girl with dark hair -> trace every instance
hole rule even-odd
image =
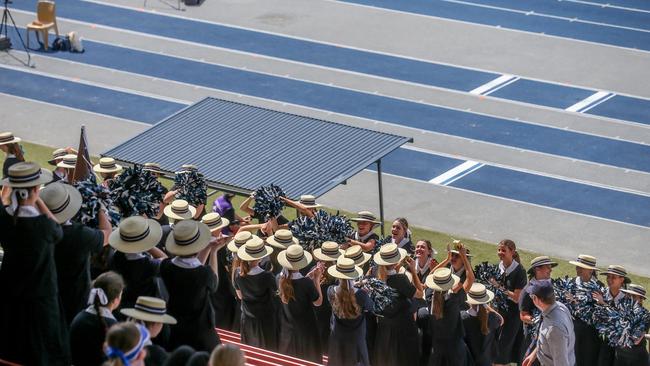
[[[323,272],[323,265],[316,265],[304,278],[300,271],[311,263],[312,257],[310,253],[304,251],[300,245],[294,244],[278,254],[278,262],[284,268],[279,276],[279,293],[281,301],[280,313],[280,329],[282,336],[279,341],[279,352],[317,363],[322,362],[322,352],[318,327],[313,307],[321,306],[323,299],[320,286],[320,282]]]
[[[97,277],[93,283],[88,302],[88,308],[78,314],[72,322],[70,333],[70,343],[73,365],[99,365],[106,360],[102,347],[108,329],[117,322],[112,313],[119,305],[124,284],[122,277],[117,273],[109,271]]]
[[[323,299],[320,306],[315,307],[315,311],[321,343],[322,350],[327,351],[329,346],[330,326],[332,315],[332,309],[327,292],[329,287],[336,283],[336,279],[329,274],[328,268],[334,265],[339,257],[343,257],[344,250],[340,249],[340,245],[334,242],[329,241],[321,244],[321,248],[314,249],[313,254],[314,259],[318,261],[318,265],[322,266],[323,273],[319,284]]]
[[[496,356],[496,334],[498,329],[503,323],[503,318],[494,310],[489,305],[495,295],[482,284],[474,283],[467,295],[467,303],[471,306],[468,310],[461,312],[461,316],[465,333],[465,342],[468,348],[473,361],[476,366],[491,366]]]
[[[271,272],[261,269],[259,264],[262,259],[270,255],[273,250],[270,246],[266,246],[259,237],[254,236],[238,249],[237,256],[241,262],[240,268],[235,274],[235,287],[237,295],[241,300],[241,339],[243,343],[276,351],[278,347],[278,331],[277,316],[278,302],[276,293],[278,288],[275,278]]]
[[[354,260],[342,256],[337,259],[336,264],[328,268],[328,273],[339,281],[338,285],[333,285],[328,288],[327,295],[332,306],[332,324],[328,356],[328,364],[339,366],[370,366],[368,348],[366,342],[366,318],[364,314],[373,310],[373,303],[365,291],[359,290],[354,287],[352,281],[362,276],[362,269],[355,265]]]
[[[148,331],[145,326],[131,322],[123,322],[115,324],[108,330],[105,341],[106,348],[104,353],[107,355],[108,361],[104,363],[104,366],[144,366],[147,352],[144,346],[150,341],[150,336]]]
[[[3,165],[2,174],[3,172],[3,178],[7,177],[9,167],[19,162],[24,162],[22,150],[19,144],[21,140],[19,137],[15,137],[11,132],[4,132],[0,134],[0,151],[5,152],[6,156]]]
[[[503,288],[508,298],[508,308],[500,313],[504,320],[504,325],[499,329],[497,346],[498,350],[494,365],[505,365],[514,362],[521,362],[523,354],[522,355],[523,329],[519,312],[518,303],[522,289],[525,287],[527,282],[525,269],[520,264],[520,259],[516,248],[516,244],[510,239],[504,239],[499,244],[497,253],[500,259],[499,267],[501,275],[504,279],[500,282],[495,282],[495,285]]]
[[[430,358],[429,365],[441,366],[464,365],[467,353],[465,345],[463,341],[464,333],[460,314],[461,308],[466,300],[466,296],[474,282],[474,277],[471,266],[467,265],[468,261],[465,247],[459,243],[456,248],[462,260],[466,265],[467,279],[462,283],[459,277],[452,273],[452,269],[444,267],[450,260],[452,252],[448,246],[448,258],[439,264],[437,268],[425,280],[426,286],[434,292],[431,294],[429,318],[430,332],[432,336],[432,352]]]
[[[53,215],[39,196],[39,186],[50,182],[52,178],[51,173],[30,162],[13,164],[8,170],[8,176],[0,184],[6,189],[2,191],[7,194],[0,210],[0,242],[3,246],[4,256],[0,272],[0,287],[2,294],[0,307],[0,358],[16,363],[34,365],[69,365],[68,344],[68,336],[64,313],[59,301],[54,251],[63,234],[60,226]]]
[[[385,283],[398,294],[391,305],[386,307],[379,318],[373,352],[372,364],[376,366],[411,365],[417,364],[419,357],[419,349],[417,329],[414,317],[414,310],[412,306],[412,299],[416,293],[416,287],[411,283],[406,275],[397,272],[397,267],[407,256],[406,250],[398,248],[396,244],[390,243],[382,246],[374,256],[374,261],[380,267],[378,271],[380,281],[385,274]],[[411,273],[415,277],[414,261],[409,261],[409,269]]]
[[[352,238],[349,238],[349,242],[345,244],[344,250],[351,246],[360,245],[364,252],[369,252],[373,250],[379,240],[379,236],[373,232],[374,228],[380,225],[380,223],[377,219],[374,214],[369,211],[362,211],[357,214],[357,216],[349,220],[357,223],[357,230]]]

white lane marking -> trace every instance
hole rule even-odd
[[[522,33],[531,35],[540,36],[540,35],[551,38],[562,40],[582,43],[604,47],[608,47],[638,52],[650,52],[648,51],[630,47],[579,39],[566,36],[558,36],[550,34],[503,27],[499,25],[496,26],[461,20],[432,15],[416,13],[412,11],[395,10],[390,8],[354,3],[343,0],[320,0],[323,1],[348,5],[347,6],[364,8],[393,13],[429,19],[437,19],[443,21],[452,22],[474,26],[495,29],[506,30],[510,32]]]
[[[482,94],[482,95],[486,96],[491,94],[496,91],[501,89],[521,79],[519,78],[521,77],[516,77],[512,79],[487,91]]]
[[[515,76],[506,74],[504,74],[493,80],[478,87],[474,89],[469,92],[471,94],[480,95],[495,87],[507,82],[514,78],[515,78]]]
[[[610,8],[630,11],[633,12],[650,13],[650,10],[638,9],[639,8],[626,7],[618,5],[615,5],[607,3],[608,4],[594,2],[577,0],[561,0],[563,1],[582,4],[595,6],[601,8]]]
[[[445,183],[457,176],[462,174],[470,170],[481,163],[474,161],[468,160],[430,180],[429,179],[429,183],[445,185],[449,183]]]
[[[591,109],[607,101],[617,95],[612,93],[611,95],[602,99],[597,102],[592,104],[586,108],[585,108],[580,111],[581,113],[585,113]]]
[[[546,177],[590,186],[632,194],[641,196],[650,197],[650,192],[641,191],[629,188],[619,187],[581,179],[524,168],[500,163],[492,161],[474,160],[482,164],[514,171]],[[407,144],[400,147],[400,148],[419,152],[431,155],[441,156],[461,160],[469,160],[467,156],[465,156],[430,150],[428,149]],[[607,165],[610,167],[623,170],[627,172],[629,169],[616,166]],[[597,163],[577,159],[577,161],[598,165],[602,165]],[[646,175],[650,174],[649,172],[635,171],[635,173],[640,173]],[[567,157],[562,158],[571,159]]]
[[[486,164],[481,164],[479,163],[472,168],[457,176],[443,183],[442,185],[447,186],[464,177],[474,172],[484,166]]]
[[[15,66],[3,64],[0,64],[0,68],[12,69],[13,70],[37,75],[47,77],[63,80],[71,82],[105,89],[151,98],[179,104],[189,105],[193,103],[193,102],[160,95],[151,93],[148,93],[136,90],[124,88],[86,80],[48,73],[39,71],[29,68]]]
[[[489,9],[521,14],[528,15],[535,15],[541,17],[555,19],[594,25],[635,31],[646,33],[650,33],[650,30],[638,28],[622,26],[606,23],[590,21],[567,17],[559,16],[531,11],[527,11],[503,7],[482,4],[478,4],[466,1],[456,0],[440,0],[447,2]]]
[[[565,109],[566,111],[577,112],[582,112],[581,110],[586,107],[610,95],[610,92],[599,91],[584,99],[572,105]]]

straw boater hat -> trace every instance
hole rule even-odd
[[[327,241],[322,243],[320,248],[315,249],[313,252],[313,256],[317,259],[321,261],[329,262],[333,262],[337,260],[339,256],[343,255],[344,251],[339,248],[339,244],[331,241]]]
[[[362,211],[358,212],[357,217],[351,218],[350,221],[357,221],[355,222],[361,221],[372,222],[370,223],[378,224],[380,223],[372,212],[368,211]]]
[[[182,200],[175,200],[169,205],[165,206],[164,211],[163,211],[166,217],[176,220],[184,220],[193,218],[196,213],[196,208],[192,207],[186,200]]]
[[[176,325],[177,321],[174,317],[166,314],[166,302],[163,300],[155,297],[139,296],[134,307],[135,308],[127,308],[119,310],[121,313],[131,318],[151,322]]]
[[[298,238],[295,238],[290,230],[280,229],[275,232],[275,234],[267,238],[266,241],[267,243],[275,248],[281,249],[283,250],[287,248],[293,244],[299,244]]]
[[[242,260],[247,261],[252,261],[259,260],[265,257],[270,255],[273,251],[272,247],[264,245],[264,241],[253,241],[251,240],[245,244],[240,247],[237,252],[237,256]]]
[[[354,245],[345,250],[344,255],[347,258],[354,260],[355,264],[359,266],[362,266],[372,258],[371,254],[363,252],[363,251],[360,245]]]
[[[312,262],[312,255],[304,250],[299,244],[294,244],[289,246],[286,250],[281,251],[278,255],[277,258],[278,263],[283,267],[289,270],[299,270],[304,268]]]
[[[145,163],[142,170],[145,171],[147,171],[158,174],[164,174],[164,173],[161,169],[160,165],[157,163]]]
[[[467,294],[467,298],[466,302],[471,305],[480,305],[490,303],[494,298],[494,293],[486,289],[485,285],[478,283],[474,283],[471,287],[469,292]]]
[[[192,164],[183,164],[180,171],[176,172],[176,174],[186,172],[196,172],[198,171],[198,167],[196,165]]]
[[[604,271],[599,274],[604,275],[611,274],[619,276],[624,277],[625,281],[623,282],[627,284],[631,282],[630,278],[628,277],[626,269],[622,266],[618,265],[609,265],[606,271]]]
[[[147,219],[141,216],[133,216],[125,219],[120,222],[118,228],[113,231],[109,237],[109,244],[118,251],[131,254],[143,252],[155,247],[162,237],[162,229],[160,225],[157,221],[151,219]]]
[[[169,235],[166,242],[166,250],[172,254],[179,256],[183,256],[195,254],[207,247],[211,237],[210,229],[205,224],[192,220],[184,220],[175,224],[172,233],[174,235]]]
[[[15,188],[26,188],[38,186],[52,181],[52,174],[49,170],[41,169],[37,163],[31,162],[20,162],[15,164],[14,164],[9,167],[7,177],[1,181],[0,185]]]
[[[536,257],[531,260],[530,267],[527,272],[530,274],[534,274],[534,268],[539,267],[545,265],[549,265],[552,267],[556,267],[558,264],[550,259],[550,257],[546,256],[539,256],[537,257]]]
[[[77,155],[75,154],[67,154],[63,156],[61,161],[56,164],[57,167],[61,168],[74,169],[76,165],[77,159]]]
[[[647,299],[646,295],[646,291],[644,287],[640,285],[634,284],[629,284],[626,289],[621,289],[621,292],[627,293],[628,294],[641,296],[643,299]]]
[[[48,161],[48,164],[56,166],[58,162],[57,160],[61,160],[64,156],[68,154],[67,150],[63,148],[60,148],[53,151],[51,160]],[[73,154],[77,152],[73,150]]]
[[[299,203],[306,207],[307,208],[317,208],[322,207],[322,205],[315,202],[316,198],[312,195],[301,195],[299,201]]]
[[[452,274],[450,268],[439,268],[431,274],[426,277],[425,281],[425,285],[430,288],[436,291],[444,292],[448,291],[458,284],[460,279],[457,275]]]
[[[18,143],[22,141],[20,137],[16,137],[10,132],[2,132],[4,133],[0,133],[0,145]]]
[[[104,157],[99,160],[99,163],[94,166],[93,170],[98,173],[118,173],[122,171],[123,167],[115,162],[113,158],[108,157]]]
[[[53,215],[55,216],[57,222],[61,224],[64,223],[74,217],[82,206],[82,197],[79,191],[72,185],[55,182],[44,187],[40,192],[40,196],[45,204]]]
[[[378,253],[375,253],[373,258],[375,262],[379,265],[390,265],[397,264],[403,260],[406,257],[407,253],[405,249],[399,248],[393,243],[389,243],[391,244],[386,244],[381,247]]]
[[[363,271],[359,266],[355,265],[355,263],[352,259],[341,256],[336,260],[336,265],[329,267],[327,271],[330,276],[340,279],[351,280],[357,279],[363,275]]]
[[[201,221],[209,227],[211,232],[214,232],[228,226],[230,222],[227,218],[223,218],[217,213],[213,212],[207,214],[202,217]]]
[[[227,245],[227,249],[233,253],[237,253],[239,248],[250,241],[252,243],[258,244],[263,243],[262,239],[248,231],[239,231],[234,237]]]
[[[569,261],[569,263],[582,268],[599,271],[597,270],[599,270],[596,266],[597,261],[595,257],[588,255],[580,254],[577,259],[578,260],[573,261]]]

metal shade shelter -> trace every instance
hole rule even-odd
[[[376,162],[378,171],[380,214],[383,223],[383,202],[381,182],[381,158],[412,139],[404,137],[239,103],[208,97],[165,119],[149,129],[102,154],[129,164],[143,164],[147,162],[158,162],[164,171],[171,173],[180,169],[183,164],[196,164],[210,187],[235,193],[248,194],[263,185],[274,184],[280,186],[292,199],[304,194],[322,195],[370,165]]]

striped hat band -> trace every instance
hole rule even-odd
[[[66,150],[60,149],[62,150],[58,150],[54,152],[53,151],[52,158],[55,159],[61,158],[66,155],[68,155],[67,154]]]
[[[165,315],[166,313],[166,309],[165,307],[159,308],[161,307],[153,307],[140,303],[136,303],[134,307],[135,309],[148,313],[156,315]]]
[[[641,286],[640,286],[632,284],[630,286],[629,284],[627,290],[630,291],[632,291],[636,293],[645,297],[646,295],[646,289]]]
[[[19,176],[11,175],[11,170],[9,171],[9,175],[8,177],[10,182],[13,183],[25,183],[39,179],[39,178],[41,174],[41,170],[39,169],[36,171],[28,175],[23,175]]]
[[[200,236],[200,232],[197,226],[196,231],[196,233],[191,237],[187,239],[181,239],[174,237],[175,243],[180,246],[185,246],[190,245],[195,242],[197,241]]]
[[[351,266],[341,266],[338,262],[336,265],[337,272],[338,271],[342,273],[355,273],[356,271],[354,264]]]
[[[67,194],[66,198],[62,204],[58,207],[54,208],[50,208],[50,210],[53,214],[57,214],[61,212],[67,208],[70,202],[70,196],[71,195]]]
[[[14,138],[13,134],[9,133],[5,133],[7,134],[1,134],[0,137],[0,143],[6,142],[8,141],[12,141]]]
[[[291,236],[282,237],[277,235],[274,235],[274,238],[276,242],[283,244],[292,244],[293,242],[293,238],[292,234]]]
[[[249,245],[245,246],[245,251],[250,255],[258,254],[261,253],[265,251],[265,247],[262,242],[261,245],[255,246],[253,246]]]
[[[115,169],[116,167],[115,161],[108,162],[101,162],[100,160],[100,167],[104,169]]]
[[[606,272],[607,273],[609,273],[623,277],[627,277],[627,273],[625,269],[618,267],[609,267]]]
[[[364,214],[359,214],[358,217],[358,219],[369,221],[376,221],[376,217],[372,215]]]
[[[77,160],[76,156],[74,159],[63,159],[62,162],[67,165],[76,165]]]
[[[361,251],[359,251],[355,254],[350,254],[346,253],[345,257],[349,258],[355,261],[355,262],[361,259],[363,259],[363,252]]]
[[[588,266],[594,267],[596,266],[596,262],[595,260],[591,260],[587,258],[582,257],[578,257],[576,261],[577,262],[584,264]]]
[[[287,251],[286,253],[286,257],[289,262],[300,262],[305,256],[303,251],[301,251],[297,254],[292,254]]]
[[[446,276],[442,278],[434,276],[433,278],[433,282],[442,287],[443,286],[453,281],[453,279],[451,275],[451,272],[448,272],[450,273]]]
[[[484,298],[487,294],[486,288],[484,287],[482,287],[482,291],[478,292],[477,292],[470,290],[467,295],[472,298],[475,299],[479,299]]]
[[[325,255],[328,255],[333,256],[339,254],[339,250],[338,247],[330,247],[332,248],[321,246],[321,253]]]
[[[189,207],[186,205],[184,206],[179,207],[175,206],[171,206],[171,211],[176,214],[180,214],[178,215],[189,213]]]
[[[202,221],[209,227],[213,227],[220,226],[223,222],[220,216],[217,220],[209,221]]]
[[[315,199],[305,199],[301,198],[299,202],[304,205],[315,205],[316,203]]]
[[[148,225],[146,229],[143,233],[133,235],[125,234],[121,230],[119,234],[121,239],[126,242],[136,242],[141,240],[145,238],[149,235],[150,231],[150,229]]]
[[[399,250],[396,248],[395,250],[390,252],[384,253],[380,253],[380,257],[384,260],[387,261],[389,260],[400,256]]]

